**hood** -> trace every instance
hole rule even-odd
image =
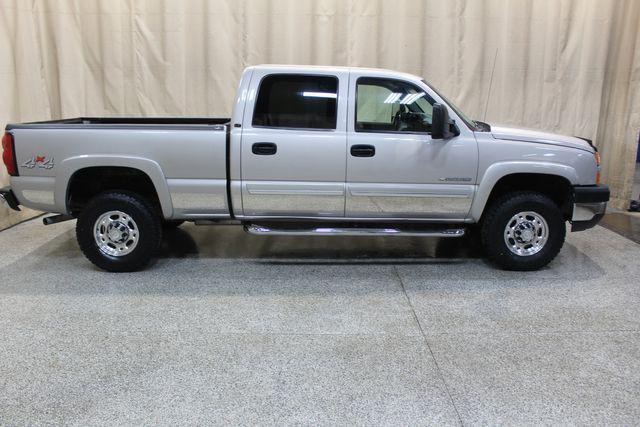
[[[584,150],[593,153],[594,149],[588,142],[580,138],[549,133],[525,129],[504,127],[491,125],[491,132],[494,138],[504,140],[508,140],[521,141],[561,146]]]

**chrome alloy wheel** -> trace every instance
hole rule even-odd
[[[549,228],[544,218],[538,213],[531,211],[526,211],[515,214],[508,222],[504,230],[504,241],[511,252],[520,256],[529,256],[537,253],[542,250],[548,240],[549,234]]]
[[[121,211],[110,211],[101,215],[94,224],[94,236],[96,244],[100,250],[105,254],[118,257],[126,255],[133,251],[137,245],[139,238],[139,232],[138,227],[134,220],[127,214]]]

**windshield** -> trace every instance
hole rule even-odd
[[[438,91],[435,87],[427,82],[424,78],[422,81],[434,91],[441,98],[446,102],[448,106],[452,108],[455,112],[471,130],[476,131],[481,131],[475,122],[475,121],[470,118],[452,102]]]

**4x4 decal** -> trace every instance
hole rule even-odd
[[[21,167],[32,169],[36,167],[46,169],[52,169],[54,166],[54,157],[48,157],[44,155],[37,155],[32,157],[22,164]]]

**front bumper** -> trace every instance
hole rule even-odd
[[[596,186],[574,186],[574,197],[573,212],[571,221],[572,225],[571,231],[582,231],[594,227],[602,218],[606,211],[606,207],[610,197],[610,192],[607,186],[596,185]]]
[[[11,209],[18,211],[20,211],[19,204],[19,203],[15,196],[10,187],[4,187],[0,189],[0,199],[4,200]]]

